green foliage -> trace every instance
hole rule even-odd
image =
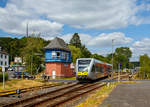
[[[140,71],[138,75],[139,78],[144,79],[149,79],[150,77],[150,56],[149,58],[147,54],[146,54],[142,56],[140,56]]]
[[[4,81],[3,80],[3,73],[0,73],[0,82]],[[9,80],[8,79],[8,73],[5,73],[5,81]]]
[[[121,69],[125,68],[129,68],[129,58],[131,58],[132,54],[131,50],[127,47],[119,47],[121,48],[116,48],[114,55],[114,68],[118,68],[119,63],[121,65]]]
[[[91,58],[94,58],[100,60],[104,62],[108,62],[109,63],[108,59],[103,56],[97,54],[93,54],[92,53]]]
[[[79,36],[78,33],[75,33],[72,37],[72,39],[70,41],[70,45],[72,45],[78,48],[81,48],[81,41]]]
[[[82,55],[80,48],[74,47],[76,46],[69,45],[69,49],[71,50],[71,62],[75,63],[77,58],[80,58]]]
[[[27,69],[26,67],[27,72],[30,72],[31,74],[31,65],[32,67],[32,73],[34,74],[36,73],[36,69],[40,66],[40,64],[44,63],[44,49],[43,51],[44,44],[44,40],[42,38],[38,37],[29,37],[27,38],[26,39],[25,46],[26,47],[22,48],[21,55],[22,55],[24,60],[26,63]],[[37,54],[39,55],[36,55]]]
[[[81,45],[81,49],[80,47],[82,55],[81,57],[84,58],[89,58],[91,56],[91,52],[84,46],[86,45]]]
[[[27,66],[26,69],[26,71],[30,72],[31,70],[31,62],[33,63],[32,68],[33,73],[34,75],[37,69],[40,65],[41,64],[45,65],[44,64],[44,52],[43,47],[47,45],[49,45],[47,44],[51,42],[49,41],[47,41],[41,38],[40,39],[40,34],[38,35],[33,34],[31,37],[24,37],[20,39],[16,38],[4,37],[6,38],[2,37],[0,39],[0,43],[3,49],[8,53],[10,58],[9,59],[10,61],[14,61],[14,57],[22,57]],[[36,55],[36,53],[41,54],[40,56]],[[40,71],[42,70],[41,68]]]
[[[6,52],[9,53],[10,57],[10,61],[12,61],[14,58],[15,57],[20,55],[20,50],[18,49],[22,48],[21,45],[21,41],[20,43],[19,39],[15,38],[14,39],[9,37],[4,37],[6,38],[2,37],[0,39],[0,43],[3,49],[5,49]]]

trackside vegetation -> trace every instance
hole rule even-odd
[[[137,74],[136,77],[140,79],[150,79],[150,57],[146,54],[145,54],[141,56],[140,57],[139,61],[140,59],[140,70]]]
[[[4,81],[3,80],[3,74],[4,73],[0,72],[0,82]],[[8,73],[5,73],[5,79],[7,82],[8,78]]]

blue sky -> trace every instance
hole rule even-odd
[[[112,43],[110,42],[114,39],[115,48],[123,46],[128,46],[132,50],[133,54],[132,60],[138,60],[140,55],[146,54],[150,55],[150,48],[149,50],[150,42],[150,29],[149,31],[150,25],[150,0],[108,0],[110,1],[102,0],[97,0],[93,1],[89,0],[56,0],[13,0],[0,0],[0,37],[9,37],[16,38],[14,37],[20,38],[26,35],[26,26],[28,22],[29,28],[29,34],[36,33],[41,33],[41,37],[45,39],[52,39],[57,36],[63,38],[67,43],[75,32],[79,33],[82,43],[86,45],[89,50],[93,53],[97,53],[102,55],[106,55],[112,52],[111,47]]]

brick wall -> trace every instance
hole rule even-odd
[[[54,62],[49,62],[47,63],[46,64],[46,68],[45,73],[50,76],[52,76],[52,71],[54,70],[56,74],[56,77],[72,77],[73,76],[73,72],[70,67],[70,63],[66,63]]]

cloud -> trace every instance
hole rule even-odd
[[[25,35],[26,33],[26,27],[28,22],[30,36],[33,33],[41,33],[43,35],[48,35],[52,36],[57,34],[61,32],[63,25],[64,24],[57,23],[57,22],[44,19],[40,18],[40,16],[35,14],[36,13],[29,12],[31,11],[26,11],[26,9],[20,9],[17,4],[13,4],[11,1],[9,4],[8,2],[5,8],[0,8],[0,29],[1,29],[6,32],[19,35]],[[14,0],[9,0],[12,1]]]
[[[45,33],[44,35],[48,34],[48,35],[52,36],[56,35],[62,31],[64,23],[65,24],[66,24],[76,28],[85,29],[113,29],[125,27],[131,24],[135,24],[136,25],[140,24],[145,20],[143,19],[138,17],[138,11],[142,10],[146,10],[149,11],[149,5],[146,5],[145,9],[143,5],[137,6],[136,4],[136,0],[108,0],[110,1],[104,0],[52,0],[9,0],[5,8],[0,8],[0,29],[1,29],[6,32],[18,34],[25,34],[25,30],[26,28],[25,23],[28,21],[30,24],[30,32],[38,32]]]
[[[148,54],[150,57],[150,47],[149,49],[150,45],[150,38],[145,38],[139,41],[135,41],[130,48],[132,50],[133,54],[132,60],[138,60],[139,56],[141,55]]]
[[[112,33],[103,33],[97,36],[93,36],[88,34],[80,33],[79,34],[82,44],[86,44],[84,45],[96,48],[107,48],[112,46],[112,38],[114,41],[114,45],[117,46],[126,45],[132,42],[133,39],[129,37],[125,36],[125,34],[121,32],[114,32]],[[69,43],[70,39],[71,39],[73,34],[67,34],[59,37],[61,37],[61,38],[65,40],[65,42]]]
[[[120,32],[112,32],[114,33],[110,33],[106,34],[108,33],[103,33],[97,36],[91,40],[90,41],[89,43],[88,41],[88,45],[91,46],[101,47],[102,48],[107,47],[111,47],[112,45],[112,40],[114,40],[114,45],[118,46],[123,45],[124,45],[128,44],[132,42],[132,38],[128,37],[126,37],[124,33]]]
[[[137,51],[137,53],[146,54],[144,53],[150,53],[150,38],[144,38],[143,40],[139,41],[137,41],[132,45],[133,51]],[[149,54],[149,55],[150,55],[150,54]]]

